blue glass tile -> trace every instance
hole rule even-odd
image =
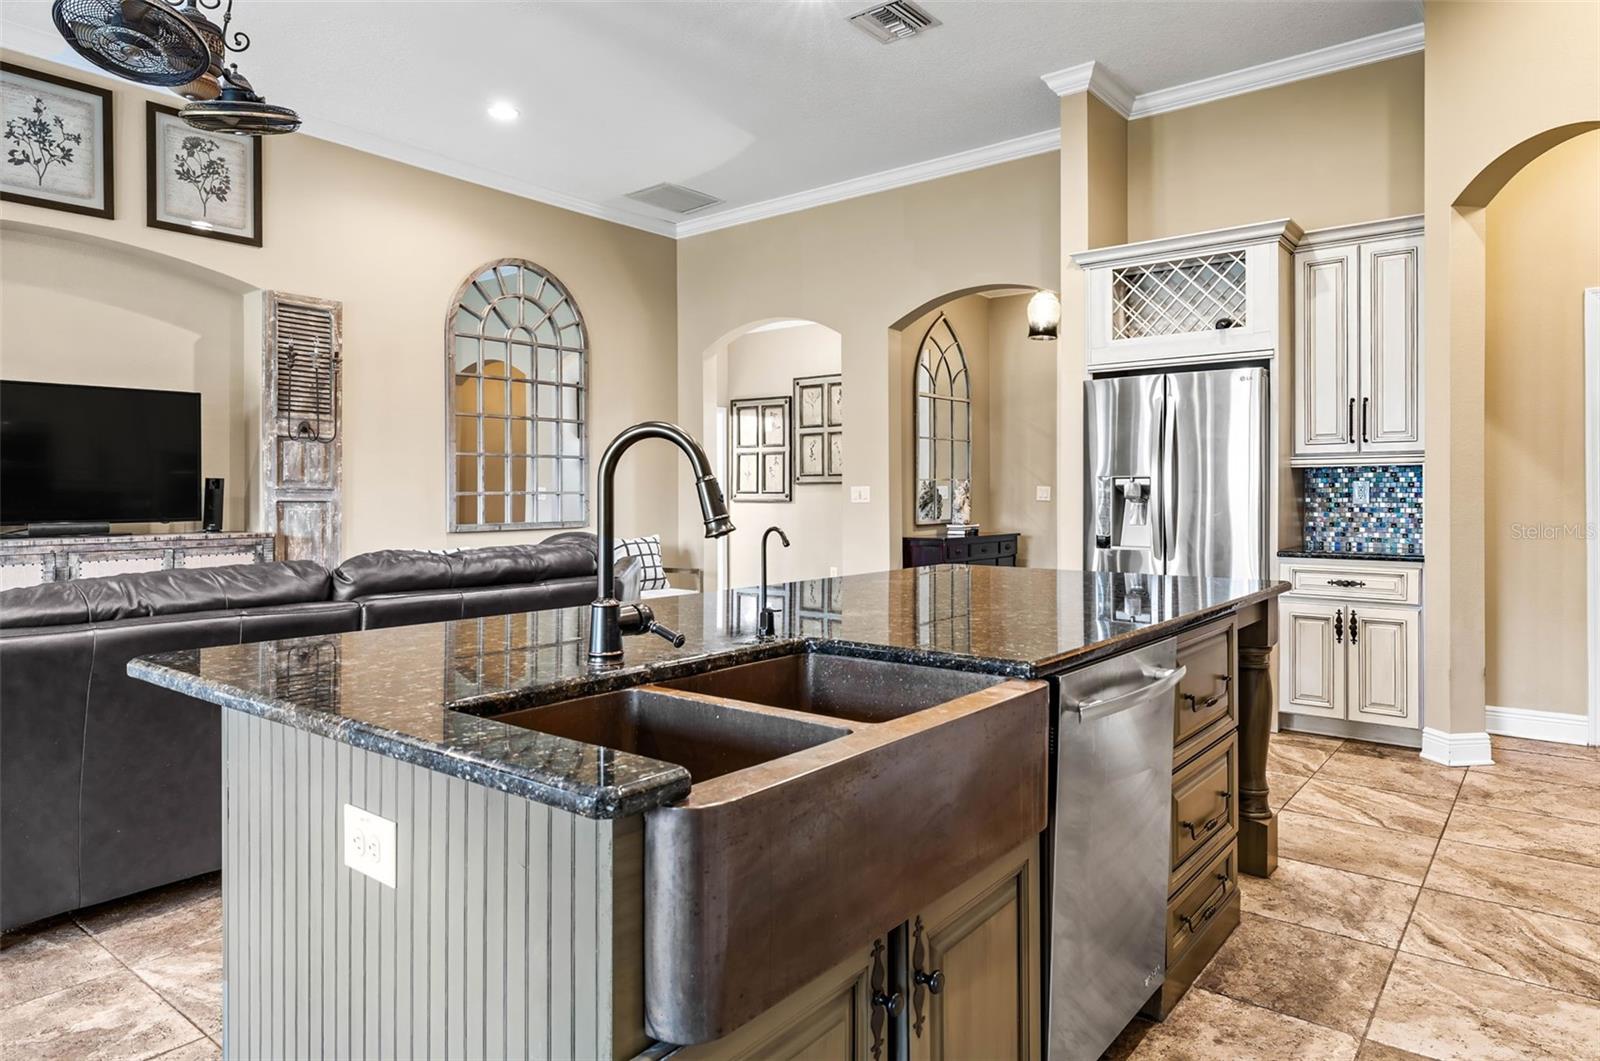
[[[1309,468],[1300,470],[1304,547],[1311,550],[1362,553],[1420,552],[1422,548],[1423,513],[1423,468],[1418,464]],[[1354,500],[1354,485],[1365,478],[1370,484],[1370,502],[1358,505]]]

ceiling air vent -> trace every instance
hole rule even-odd
[[[849,21],[881,43],[888,44],[909,38],[941,23],[910,0],[891,0],[891,2],[875,6],[850,17]]]
[[[627,193],[628,198],[675,214],[688,214],[723,201],[715,197],[691,188],[669,183],[659,184]]]

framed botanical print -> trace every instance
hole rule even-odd
[[[791,499],[790,434],[791,398],[785,397],[737,399],[730,402],[730,464],[732,471],[732,499],[737,501],[786,502]]]
[[[114,217],[114,187],[112,97],[111,91],[7,63],[0,63],[0,108],[3,112],[5,164],[0,170],[0,199],[110,219]]]
[[[185,124],[174,109],[147,101],[146,120],[147,226],[262,247],[262,146],[260,138],[208,133]]]
[[[795,483],[800,484],[826,484],[843,482],[843,442],[842,375],[834,374],[794,379],[793,400],[795,423]]]

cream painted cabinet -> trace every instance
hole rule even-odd
[[[1316,601],[1290,600],[1286,597],[1279,616],[1283,658],[1284,710],[1325,717],[1344,718],[1346,671],[1343,607]]]
[[[1417,726],[1420,653],[1418,610],[1413,608],[1373,607],[1351,605],[1347,610],[1347,629],[1349,669],[1348,719],[1354,721],[1413,727]]]
[[[1406,218],[1308,233],[1295,254],[1294,462],[1299,464],[1414,461],[1422,456],[1422,232],[1420,218]]]
[[[1295,258],[1296,329],[1295,334],[1295,458],[1337,459],[1359,453],[1355,421],[1359,370],[1356,352],[1359,323],[1357,288],[1359,263],[1357,247],[1346,246],[1299,253]]]
[[[1284,561],[1280,575],[1295,588],[1280,598],[1280,712],[1410,729],[1421,727],[1420,670],[1420,565],[1390,562],[1365,564],[1342,561]]]

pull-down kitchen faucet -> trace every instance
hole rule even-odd
[[[767,597],[768,571],[768,542],[772,534],[776,533],[785,548],[790,548],[790,542],[785,533],[780,527],[773,525],[766,529],[761,540],[761,581],[758,606],[758,636],[764,638],[775,636],[775,622],[774,613],[768,608]]]
[[[591,664],[614,664],[622,659],[622,633],[654,632],[679,648],[684,644],[684,636],[656,622],[652,610],[643,603],[620,604],[615,594],[613,509],[615,468],[621,457],[633,444],[649,437],[671,441],[684,453],[693,468],[707,538],[722,537],[734,531],[720,487],[705,452],[687,432],[675,424],[657,421],[638,423],[620,432],[602,453],[597,472],[597,597],[591,606],[588,658]]]

